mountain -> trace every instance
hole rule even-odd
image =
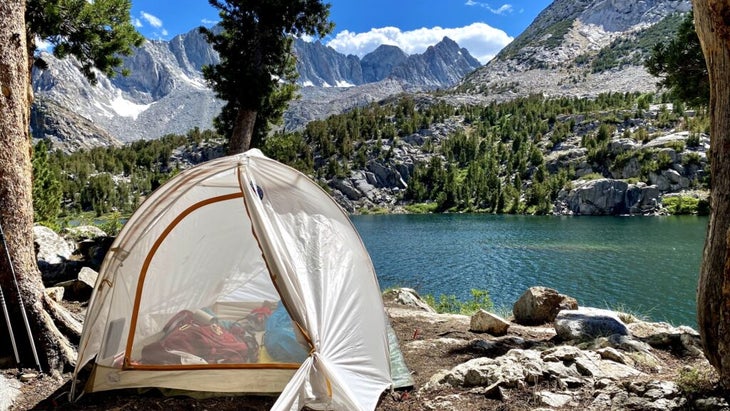
[[[33,71],[33,87],[37,100],[51,101],[88,120],[121,141],[156,138],[169,133],[184,133],[195,127],[210,128],[211,120],[220,110],[222,103],[216,100],[212,92],[206,85],[200,72],[201,66],[219,61],[217,55],[197,32],[191,32],[185,35],[175,37],[172,41],[148,41],[131,56],[124,58],[124,66],[132,71],[128,77],[118,76],[110,78],[99,75],[98,85],[91,85],[78,70],[78,63],[73,59],[59,60],[44,52],[41,57],[49,64],[47,69]],[[64,116],[62,112],[51,109],[43,113],[37,113],[38,117],[51,116]]]
[[[63,144],[64,149],[72,150],[86,147],[76,136],[92,136],[87,143],[92,146],[109,144],[114,139],[124,142],[158,138],[169,133],[182,134],[193,128],[209,129],[223,104],[206,85],[201,72],[202,66],[217,63],[219,57],[196,29],[167,41],[147,41],[130,56],[124,58],[124,65],[132,74],[109,78],[99,75],[98,85],[91,85],[79,71],[77,62],[72,59],[59,60],[47,53],[40,55],[49,67],[33,71],[33,84],[36,101],[33,108],[33,129],[35,138],[46,137]],[[309,43],[297,39],[293,49],[298,58],[297,68],[303,97],[293,102],[285,117],[285,128],[290,129],[299,127],[312,120],[385,98],[409,90],[426,90],[453,86],[467,73],[479,67],[479,63],[465,50],[447,37],[422,54],[409,56],[393,46],[383,46],[362,59],[352,55],[346,56],[318,42]],[[64,123],[64,127],[49,126]]]
[[[397,47],[390,45],[382,45],[360,59],[356,56],[350,55],[346,56],[318,42],[305,42],[297,39],[294,44],[294,53],[298,56],[297,70],[300,75],[298,82],[302,87],[300,91],[301,99],[291,102],[289,109],[285,114],[285,130],[295,129],[314,119],[321,119],[333,114],[337,114],[353,107],[360,106],[406,92],[427,91],[452,87],[467,74],[482,66],[468,51],[446,36],[442,41],[430,47],[422,54],[408,55]]]
[[[429,47],[423,54],[408,55],[399,48],[391,45],[381,45],[361,59],[353,55],[346,56],[318,42],[306,42],[297,38],[294,44],[294,52],[297,58],[298,83],[303,86],[334,87],[349,87],[378,82],[389,78],[400,82],[412,89],[427,90],[453,86],[467,74],[482,66],[478,61],[451,39],[444,37],[438,44]]]
[[[537,93],[548,95],[591,96],[610,91],[622,92],[637,91],[642,92],[655,91],[656,79],[647,73],[642,63],[657,42],[665,41],[673,36],[683,14],[691,10],[691,2],[687,0],[556,0],[538,15],[531,25],[487,64],[464,78],[457,90],[467,94],[501,100]]]

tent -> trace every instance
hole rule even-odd
[[[372,262],[359,236],[346,214],[322,188],[298,171],[264,156],[259,150],[251,150],[245,153],[213,160],[184,171],[155,191],[125,224],[105,258],[87,312],[70,396],[77,400],[79,393],[138,387],[160,387],[184,390],[232,393],[281,393],[273,409],[374,409],[382,392],[392,386],[387,318]],[[75,387],[79,371],[87,365],[92,369],[84,387]]]

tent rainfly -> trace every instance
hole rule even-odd
[[[84,392],[140,387],[157,387],[197,391],[232,393],[280,393],[273,410],[302,409],[373,410],[382,392],[392,386],[387,318],[373,265],[359,235],[342,209],[315,183],[296,170],[268,158],[255,149],[245,153],[213,160],[182,172],[154,192],[125,224],[104,260],[86,315],[70,397],[75,401]],[[84,387],[75,387],[79,372],[87,365],[92,369]]]

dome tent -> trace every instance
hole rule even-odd
[[[374,409],[382,392],[392,386],[387,319],[372,262],[349,218],[324,190],[300,172],[268,158],[255,148],[245,153],[213,160],[182,172],[154,192],[124,225],[104,260],[86,315],[70,397],[78,399],[77,375],[88,364],[92,369],[83,391],[90,392],[124,388],[151,387],[230,393],[281,393],[273,409],[321,408],[351,410]],[[265,324],[279,307],[291,320],[277,322],[291,327],[276,338],[279,345],[299,346],[307,356],[298,360],[273,355],[282,349],[267,346]]]

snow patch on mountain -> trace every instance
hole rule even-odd
[[[133,120],[137,120],[138,116],[143,112],[155,103],[145,104],[137,104],[129,100],[125,99],[122,95],[121,90],[117,90],[117,94],[115,98],[110,101],[109,107],[119,116],[132,118]]]

